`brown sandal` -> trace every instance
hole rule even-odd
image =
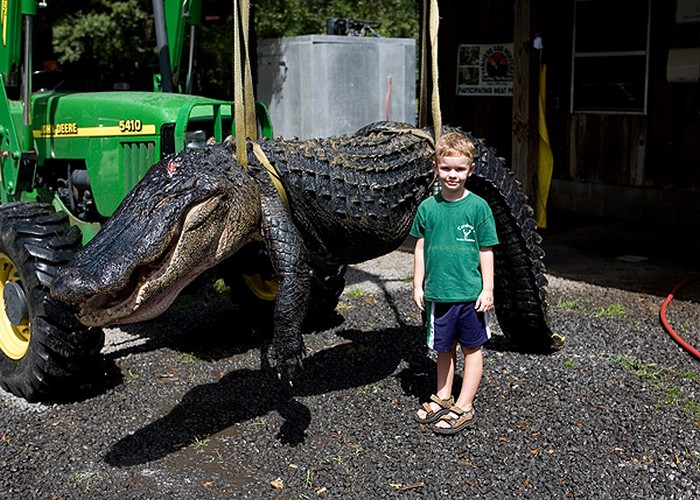
[[[445,401],[435,394],[430,396],[430,400],[440,406],[440,410],[434,411],[431,406],[429,401],[422,404],[422,408],[426,413],[426,417],[422,419],[416,414],[414,418],[417,422],[425,424],[434,422],[444,415],[448,413],[454,404],[454,395]]]
[[[452,435],[460,432],[474,421],[474,411],[473,406],[470,410],[466,411],[457,406],[453,406],[439,419],[447,422],[451,426],[443,428],[433,425],[432,430],[436,433],[444,435]]]

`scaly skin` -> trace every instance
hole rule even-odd
[[[198,275],[233,255],[248,242],[263,239],[279,283],[274,316],[273,352],[282,371],[300,362],[304,349],[300,328],[306,313],[309,293],[308,262],[310,255],[338,264],[361,262],[393,251],[404,241],[419,203],[428,195],[433,178],[431,167],[434,153],[430,132],[386,121],[365,127],[353,135],[324,139],[259,141],[260,147],[275,171],[267,171],[248,143],[248,170],[236,162],[232,140],[200,150],[186,150],[155,165],[131,192],[98,235],[58,273],[51,290],[55,297],[80,306],[79,319],[89,325],[99,326],[140,321],[157,316],[169,306],[180,291]],[[515,342],[539,349],[555,345],[547,324],[542,255],[529,208],[513,176],[482,143],[470,136],[477,146],[476,170],[470,187],[492,205],[502,243],[496,253],[496,285],[497,313],[505,334]],[[276,176],[284,187],[285,201],[271,180]]]
[[[72,258],[70,265],[60,270],[52,284],[52,294],[60,299],[80,306],[79,320],[91,326],[138,322],[157,316],[169,306],[181,290],[199,274],[229,257],[245,243],[260,235],[261,203],[257,184],[231,158],[229,152],[220,145],[203,150],[187,150],[156,164],[127,196],[96,237]]]

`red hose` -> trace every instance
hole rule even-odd
[[[697,358],[700,359],[700,352],[681,338],[670,325],[666,317],[666,310],[668,305],[674,297],[675,293],[684,286],[700,277],[700,274],[696,274],[685,279],[675,286],[662,304],[660,311],[660,319],[664,327],[676,342]]]
[[[388,86],[385,101],[385,117],[386,121],[389,121],[389,109],[391,96],[392,88],[392,77],[390,76],[388,80]]]

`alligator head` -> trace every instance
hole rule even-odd
[[[58,299],[79,306],[78,318],[86,325],[99,326],[137,322],[153,318],[165,311],[183,288],[200,274],[229,257],[260,232],[260,206],[258,190],[255,183],[233,159],[230,151],[218,144],[202,150],[185,150],[154,165],[123,201],[101,231],[58,272],[52,284],[52,295]]]

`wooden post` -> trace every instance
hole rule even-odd
[[[537,75],[537,61],[532,49],[531,16],[532,0],[514,0],[514,54],[515,62],[514,71],[512,125],[513,129],[512,155],[510,168],[521,183],[524,192],[532,201],[534,197],[538,139],[537,130],[537,85],[532,77],[533,69]]]

